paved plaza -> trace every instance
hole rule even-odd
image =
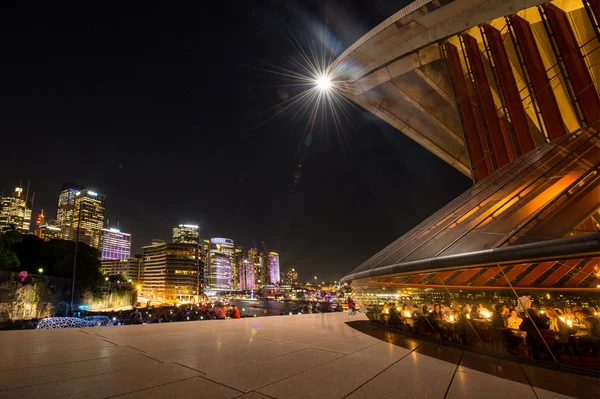
[[[0,333],[0,398],[105,398],[110,397],[155,398],[167,397],[182,398],[375,398],[379,397],[402,398],[529,398],[600,397],[600,380],[515,363],[400,336],[371,325],[363,315],[351,316],[339,313],[173,323],[80,329],[10,331]]]

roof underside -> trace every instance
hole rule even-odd
[[[445,62],[441,56],[439,41],[492,19],[511,14],[517,11],[541,4],[544,0],[507,0],[503,1],[487,0],[417,0],[387,19],[345,51],[330,67],[331,73],[344,86],[343,95],[379,117],[467,176],[472,175],[454,95]]]

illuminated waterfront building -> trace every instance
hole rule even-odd
[[[456,305],[482,303],[490,309],[504,302],[513,308],[526,293],[540,310],[558,310],[568,329],[570,344],[589,348],[575,352],[558,349],[538,332],[526,332],[532,357],[548,359],[558,365],[599,369],[598,342],[586,328],[561,314],[569,306],[581,310],[580,318],[593,317],[600,300],[600,102],[599,39],[600,1],[503,1],[483,0],[474,5],[469,0],[433,1],[415,2],[391,16],[345,51],[330,67],[340,94],[367,109],[473,180],[473,187],[349,273],[344,278],[366,315],[375,322],[425,335],[438,333],[408,315],[396,313],[396,304],[409,303],[419,306],[441,301]],[[458,334],[455,343],[512,353],[528,353],[505,345],[519,340],[485,327],[489,312],[472,316],[461,309],[439,327],[452,329],[451,322],[461,320],[464,334]],[[596,350],[586,347],[592,341]]]
[[[103,234],[102,243],[101,259],[104,260],[128,259],[131,255],[131,235],[128,233],[124,233],[117,229],[111,228],[111,229],[102,229]]]
[[[199,226],[195,225],[187,224],[181,224],[173,228],[173,234],[172,238],[174,243],[192,243],[199,244]]]
[[[183,243],[168,243],[154,239],[152,245],[142,247],[142,291],[144,296],[155,301],[192,301],[202,290],[199,253],[199,248],[197,244]]]
[[[269,283],[275,285],[280,283],[281,276],[280,273],[280,264],[279,257],[278,253],[274,252],[269,252],[268,259],[269,279]]]
[[[292,268],[286,272],[285,277],[285,284],[286,284],[293,287],[297,286],[299,283],[299,276],[297,271],[293,268]]]
[[[141,268],[142,262],[141,258],[128,258],[126,259],[103,259],[101,262],[102,273],[108,275],[121,275],[127,279],[131,279],[133,283],[141,283]]]
[[[84,189],[80,185],[69,183],[64,184],[58,200],[57,217],[57,226],[61,229],[64,239],[69,240],[75,240],[73,233],[73,226],[75,210],[75,200],[77,193]]]
[[[233,240],[228,238],[210,238],[210,244],[209,259],[205,269],[205,273],[206,287],[213,289],[223,289],[230,290],[239,284],[239,281],[234,284],[232,278],[232,270],[235,263],[235,245]]]
[[[0,197],[0,232],[14,229],[24,234],[29,233],[32,214],[31,210],[31,206],[23,194],[23,189],[17,186],[11,196]]]
[[[252,259],[243,258],[239,262],[240,290],[244,290],[248,291],[256,289],[255,285],[254,264]]]
[[[75,207],[73,215],[73,236],[74,240],[82,242],[100,250],[102,241],[104,220],[104,210],[105,196],[94,191],[86,189],[84,189],[75,193]]]

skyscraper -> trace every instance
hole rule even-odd
[[[275,252],[270,252],[268,256],[269,274],[270,279],[269,282],[271,284],[280,284],[280,270],[279,255]]]
[[[15,229],[23,234],[29,233],[31,220],[31,208],[23,194],[23,189],[20,187],[16,187],[14,191],[10,196],[0,197],[0,231],[5,231]]]
[[[84,188],[80,185],[69,183],[64,184],[61,192],[59,196],[57,214],[57,226],[61,229],[64,239],[69,240],[75,240],[73,233],[73,226],[75,210],[75,200],[78,192]]]
[[[297,272],[294,268],[290,268],[292,269],[288,270],[285,276],[285,283],[293,287],[293,286],[297,286],[299,283],[299,276]]]
[[[232,267],[235,263],[235,246],[233,240],[226,238],[212,238],[210,241],[210,249],[208,262],[205,269],[206,286],[209,288],[218,289],[225,289],[229,290],[233,288],[232,273]],[[226,283],[225,279],[229,279]]]
[[[244,258],[239,261],[240,290],[245,290],[249,291],[255,289],[254,263],[252,259],[248,259]]]
[[[119,229],[112,228],[110,229],[103,229],[101,260],[117,260],[130,258],[131,252],[131,234],[120,232]]]
[[[143,294],[148,295],[156,301],[191,301],[201,290],[199,267],[199,248],[197,244],[181,243],[168,243],[153,240],[153,244],[142,248],[143,275],[142,280]]]
[[[83,242],[95,248],[100,250],[103,231],[104,219],[104,210],[105,196],[96,192],[86,189],[84,189],[75,193],[75,207],[73,215],[73,239]]]
[[[181,224],[173,228],[173,243],[192,243],[199,244],[199,226],[195,225],[187,224]]]

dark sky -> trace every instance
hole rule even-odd
[[[292,44],[292,33],[305,48],[323,49],[319,25],[325,21],[336,39],[339,53],[402,6],[407,1],[265,1],[195,2],[197,9],[173,2],[122,2],[80,3],[80,8],[55,2],[5,1],[0,7],[0,137],[0,186],[8,190],[30,178],[35,197],[34,215],[43,207],[48,216],[55,216],[58,195],[63,182],[76,182],[106,194],[106,215],[112,225],[131,233],[136,253],[153,238],[170,239],[172,225],[185,222],[200,224],[202,237],[227,236],[246,247],[264,240],[268,249],[279,251],[283,270],[296,266],[303,281],[314,275],[326,281],[339,278],[464,191],[471,184],[468,179],[394,129],[364,111],[347,107],[350,116],[339,135],[330,122],[317,122],[309,139],[303,139],[308,117],[294,118],[295,108],[275,115],[284,99],[302,92],[298,87],[288,87],[276,74],[260,70],[292,66],[289,56],[299,58]],[[300,180],[293,185],[298,163],[302,165]]]

